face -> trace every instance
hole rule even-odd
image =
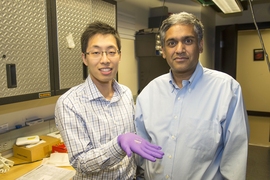
[[[203,48],[203,42],[198,42],[197,34],[196,34],[192,25],[183,25],[177,24],[172,26],[167,30],[167,31],[165,35],[165,41],[164,46],[162,50],[163,54],[163,58],[166,58],[167,62],[171,68],[172,72],[174,76],[178,76],[178,75],[183,77],[190,78],[195,69],[198,62],[199,54],[202,52]]]
[[[100,34],[96,34],[91,38],[89,39],[87,48],[86,51],[90,54],[82,54],[83,61],[84,63],[88,68],[90,76],[93,81],[96,85],[98,84],[102,84],[111,83],[112,81],[115,77],[118,70],[118,66],[121,58],[121,54],[116,53],[115,56],[111,57],[110,53],[112,53],[117,52],[118,48],[117,45],[116,40],[113,35],[109,34],[104,35]],[[101,57],[97,57],[97,55],[100,51],[101,53]],[[106,53],[102,53],[102,52],[107,52],[108,56]]]

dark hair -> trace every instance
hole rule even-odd
[[[166,31],[172,26],[176,24],[187,25],[193,25],[194,27],[194,31],[195,31],[197,35],[198,41],[199,42],[203,39],[204,27],[202,23],[199,19],[197,19],[195,15],[185,12],[180,12],[182,13],[173,14],[169,17],[163,21],[163,22],[160,28],[159,35],[160,33],[161,46],[164,47],[165,35]]]
[[[96,21],[92,23],[88,25],[88,26],[83,33],[81,37],[81,49],[82,53],[85,53],[86,51],[89,39],[93,37],[93,36],[97,34],[101,34],[105,35],[107,34],[111,34],[115,37],[117,44],[119,52],[121,49],[121,42],[120,37],[116,29],[109,25],[103,22],[99,21]]]

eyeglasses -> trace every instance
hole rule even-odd
[[[107,51],[94,51],[86,52],[85,54],[90,56],[90,58],[97,59],[101,59],[103,55],[103,53],[105,53],[108,59],[112,59],[117,58],[120,56],[118,55],[122,52],[119,50],[111,50]]]

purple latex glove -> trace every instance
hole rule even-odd
[[[161,147],[156,145],[152,144],[141,137],[133,133],[127,133],[118,136],[117,141],[120,147],[125,151],[129,158],[132,154],[132,152],[133,152],[141,156],[146,159],[151,160],[149,161],[155,162],[157,157],[159,159],[161,159],[162,158],[164,154],[161,150]]]

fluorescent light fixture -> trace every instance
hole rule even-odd
[[[223,12],[224,13],[226,14],[231,13],[235,13],[243,11],[243,8],[241,4],[238,0],[212,0]]]

